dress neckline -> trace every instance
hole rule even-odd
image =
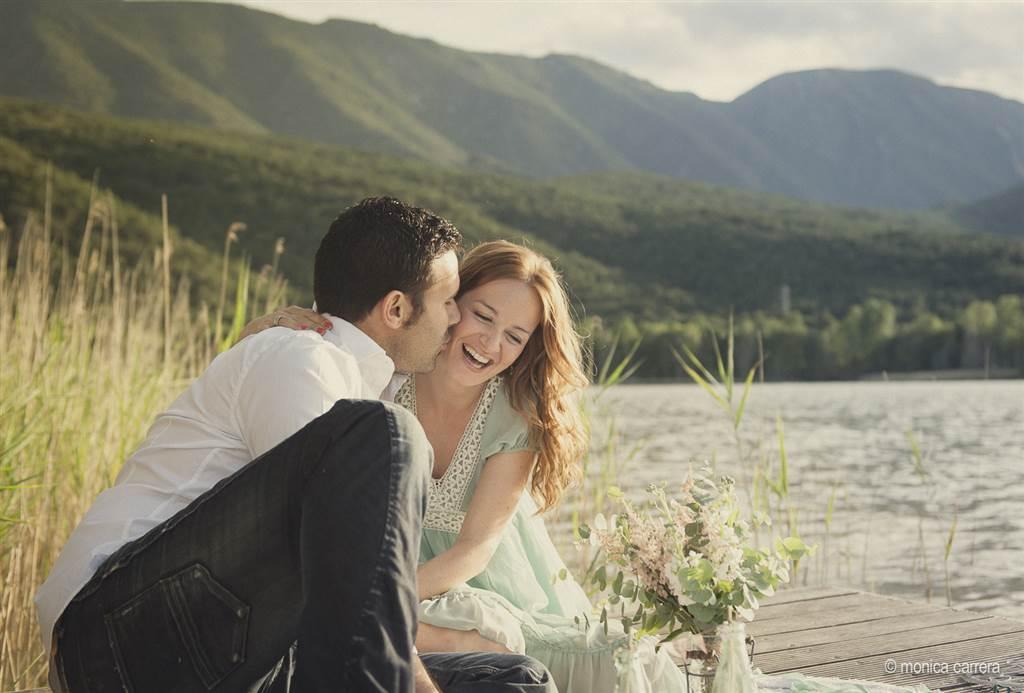
[[[464,454],[464,449],[471,437],[471,432],[478,426],[482,425],[481,416],[482,412],[489,409],[500,384],[500,376],[496,376],[488,381],[477,400],[472,413],[460,435],[459,440],[452,454],[444,471],[440,477],[435,477],[432,470],[430,475],[431,482],[437,485],[443,484],[449,476],[453,468]],[[416,376],[411,374],[408,384],[408,408],[418,419],[418,409]]]

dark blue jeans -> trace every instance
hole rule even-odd
[[[57,625],[57,675],[70,693],[126,691],[133,693],[171,693],[198,691],[363,691],[404,692],[413,690],[413,651],[417,612],[416,570],[431,450],[416,419],[404,409],[378,401],[345,401],[204,494],[179,513],[110,556],[68,606]],[[445,691],[553,691],[545,668],[527,657],[475,654],[437,656],[435,675]]]

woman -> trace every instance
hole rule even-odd
[[[462,259],[458,303],[462,317],[432,372],[409,377],[394,399],[415,413],[434,448],[435,458],[424,524],[418,577],[421,625],[416,644],[422,652],[491,649],[525,653],[546,664],[562,692],[614,691],[618,679],[614,656],[626,637],[613,628],[605,635],[582,588],[572,580],[556,579],[565,567],[537,513],[553,506],[577,475],[587,440],[576,397],[587,384],[578,337],[573,328],[565,293],[548,259],[526,248],[499,240],[477,246]],[[640,689],[684,691],[684,679],[664,654],[656,655],[649,640],[635,653],[643,667],[633,669]],[[285,326],[322,326],[319,317],[293,311]]]

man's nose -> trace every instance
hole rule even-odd
[[[461,319],[461,313],[459,308],[457,304],[452,304],[449,311],[449,325],[453,325],[458,323]]]

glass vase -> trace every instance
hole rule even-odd
[[[710,693],[757,693],[751,665],[751,657],[747,648],[745,626],[743,622],[735,621],[719,626],[718,631],[720,646],[718,663]]]
[[[746,635],[744,622],[730,622],[719,626],[715,632],[703,634],[705,651],[689,651],[686,661],[679,666],[685,674],[688,693],[755,693],[756,687],[753,677],[752,664],[754,648],[754,640]]]
[[[626,639],[625,644],[615,650],[615,658],[616,680],[615,693],[654,693],[640,660],[639,645],[635,637],[629,635]]]

